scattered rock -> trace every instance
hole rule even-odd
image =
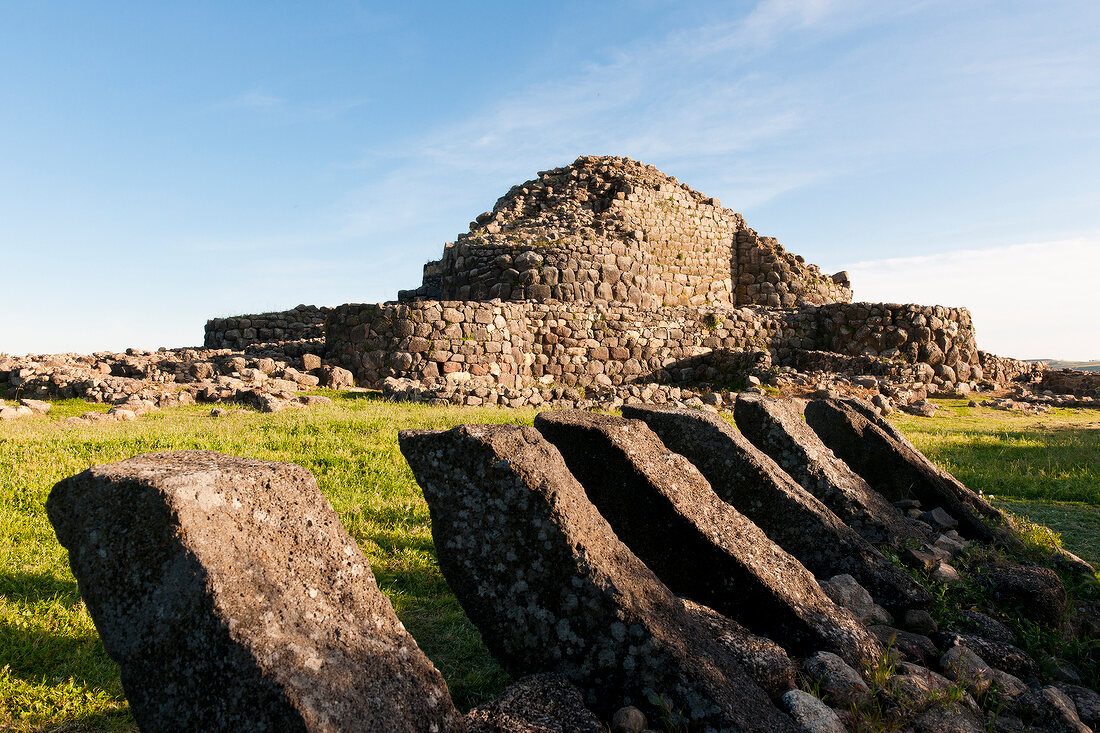
[[[946,677],[962,685],[972,694],[979,697],[987,692],[992,682],[992,671],[988,664],[972,651],[963,645],[956,645],[944,653],[940,660],[941,670]]]
[[[1093,728],[1100,726],[1100,695],[1094,691],[1077,685],[1056,682],[1055,687],[1073,702],[1080,720],[1085,724]]]
[[[210,451],[180,451],[145,455],[91,469],[56,484],[45,506],[108,653],[120,664],[123,687],[137,724],[144,729],[207,730],[460,730],[462,720],[452,706],[444,680],[401,625],[384,595],[377,589],[369,565],[305,469],[293,465],[229,457]]]
[[[1066,590],[1056,573],[1047,568],[1007,564],[984,567],[983,578],[993,598],[1008,608],[1017,608],[1029,619],[1054,628],[1061,628],[1068,605]]]
[[[561,675],[549,674],[535,674],[523,678],[510,685],[499,698],[472,709],[465,717],[467,733],[606,733],[606,729],[591,711],[586,708],[580,691]]]
[[[1017,702],[1016,711],[1026,721],[1041,726],[1042,730],[1057,733],[1088,733],[1091,729],[1081,721],[1073,701],[1066,693],[1054,686],[1048,686],[1021,696]]]
[[[897,629],[886,625],[874,625],[869,627],[869,631],[875,634],[885,648],[897,650],[906,658],[924,666],[935,663],[941,655],[941,651],[928,636]]]
[[[817,681],[826,699],[835,706],[847,707],[858,703],[870,697],[870,689],[857,672],[836,655],[829,652],[816,652],[803,663],[803,671],[810,678]]]
[[[937,624],[929,612],[919,609],[914,609],[906,612],[902,624],[907,631],[926,636],[930,635],[938,630]]]
[[[819,699],[808,693],[801,690],[795,689],[784,694],[780,700],[783,707],[791,717],[809,733],[846,733],[847,729],[841,721],[836,712]]]
[[[982,612],[971,609],[959,610],[956,616],[961,626],[972,631],[978,636],[988,640],[1012,644],[1015,640],[1015,635],[1004,623]]]
[[[991,665],[1018,677],[1027,678],[1037,677],[1040,672],[1039,664],[1018,647],[1006,642],[987,639],[977,635],[951,632],[937,632],[932,639],[942,648],[947,649],[956,645],[963,645],[970,649]]]
[[[611,733],[643,733],[648,727],[647,720],[642,711],[635,707],[631,706],[627,706],[618,710],[612,717],[611,726]]]

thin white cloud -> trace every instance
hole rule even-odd
[[[873,302],[910,302],[968,307],[973,317],[980,349],[1015,358],[1049,358],[1079,360],[1100,359],[1100,319],[1096,318],[1097,308],[1095,281],[1100,269],[1100,232],[1092,232],[1073,238],[984,249],[964,250],[930,255],[863,261],[848,266],[856,299]]]
[[[270,108],[282,104],[284,100],[276,96],[253,90],[240,95],[233,100],[233,106],[253,108]]]

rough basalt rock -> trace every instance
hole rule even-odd
[[[1019,541],[1003,528],[1009,523],[1002,513],[969,489],[957,479],[930,461],[894,428],[882,428],[886,420],[868,416],[868,410],[854,401],[816,400],[806,406],[806,422],[834,453],[890,500],[916,499],[926,506],[940,506],[959,522],[961,534],[973,538],[1010,544],[1019,548]]]
[[[797,667],[780,645],[770,639],[753,634],[733,620],[706,606],[687,599],[681,599],[687,611],[711,630],[720,643],[727,647],[748,673],[774,700],[795,687]]]
[[[513,676],[542,672],[559,672],[583,690],[588,705],[605,720],[621,707],[634,704],[656,720],[664,709],[676,724],[720,730],[794,731],[795,723],[775,707],[729,651],[618,538],[573,477],[557,449],[530,427],[464,425],[445,432],[403,430],[399,435],[401,448],[425,494],[432,517],[432,532],[441,569],[470,619],[474,622],[491,652]]]
[[[932,598],[928,591],[893,564],[875,548],[849,527],[818,499],[796,482],[771,459],[721,417],[710,412],[672,408],[623,406],[623,417],[643,420],[671,450],[687,457],[705,477],[717,495],[760,527],[771,539],[796,558],[819,579],[848,573],[870,592],[877,602],[896,614],[907,608],[930,605]]]
[[[1064,620],[1068,604],[1066,588],[1056,573],[1044,567],[1005,564],[989,566],[983,569],[982,580],[988,587],[993,598],[1010,609],[1016,609],[1031,620],[1060,629]]]
[[[813,400],[806,406],[806,421],[828,447],[879,492],[891,500],[916,498],[926,507],[941,507],[960,524],[960,533],[969,538],[991,541],[1009,542],[1008,533],[992,526],[986,519],[992,519],[1000,525],[1007,524],[1002,514],[947,473],[936,467],[907,441],[903,442],[885,430],[849,404],[838,400]],[[1018,545],[1018,539],[1011,544]]]
[[[794,402],[752,395],[741,395],[735,405],[735,421],[742,434],[771,458],[804,488],[819,499],[849,526],[871,543],[884,542],[899,548],[906,540],[929,541],[931,536],[910,522],[887,500],[835,455],[803,420]]]
[[[466,716],[466,733],[606,733],[606,728],[590,710],[586,708],[580,691],[560,674],[536,674],[521,679],[509,686],[499,698],[472,709]]]
[[[93,467],[55,485],[46,508],[107,652],[120,664],[122,683],[136,722],[143,730],[324,731],[458,731],[464,728],[441,676],[407,632],[376,585],[367,562],[305,469],[292,465],[225,456],[211,451],[178,451],[138,456],[118,463]]]
[[[703,603],[782,644],[789,651],[806,654],[818,649],[830,649],[857,666],[882,654],[878,642],[851,615],[828,599],[805,567],[768,538],[762,530],[715,494],[706,480],[685,457],[669,451],[644,422],[572,409],[539,413],[534,426],[556,446],[593,503],[623,541],[674,591]]]

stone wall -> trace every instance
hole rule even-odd
[[[537,178],[512,188],[493,208],[470,223],[470,231],[446,246],[442,259],[426,264],[423,285],[416,291],[402,291],[401,299],[502,300],[617,301],[644,307],[760,304],[781,307],[851,301],[846,273],[830,276],[747,227],[741,215],[653,168],[626,158],[582,157],[569,166],[539,173]]]
[[[1060,394],[1072,394],[1078,396],[1100,396],[1100,372],[1089,372],[1070,369],[1053,370],[1049,369],[1042,373],[1041,389],[1048,390]]]
[[[227,318],[217,318],[207,321],[205,326],[204,347],[242,350],[249,345],[317,339],[324,338],[324,322],[330,308],[307,305],[300,305],[288,311],[236,316]]]
[[[419,301],[407,303],[349,304],[332,309],[326,332],[328,359],[352,371],[361,386],[379,386],[386,377],[401,377],[428,382],[469,382],[516,387],[553,384],[570,387],[613,386],[638,382],[723,382],[757,362],[789,363],[806,350],[837,351],[885,362],[912,363],[930,356],[937,362],[917,371],[927,381],[946,382],[981,377],[981,370],[969,360],[976,360],[969,314],[963,309],[857,303],[795,309],[717,306],[640,309],[621,303],[551,303],[495,301]],[[893,333],[892,341],[905,340],[887,347],[879,333]]]
[[[1046,366],[1041,362],[1031,362],[999,356],[987,352],[979,351],[979,362],[987,380],[1002,384],[1014,381],[1027,382],[1038,381],[1041,377]]]

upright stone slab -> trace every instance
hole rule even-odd
[[[727,649],[618,538],[587,497],[555,448],[530,427],[466,425],[444,432],[403,430],[399,435],[401,448],[428,500],[435,544],[441,569],[470,619],[477,625],[488,648],[514,677],[541,672],[559,672],[583,690],[590,707],[606,721],[620,707],[635,704],[657,721],[665,710],[674,723],[693,730],[795,731],[794,723],[774,706]]]
[[[698,601],[783,645],[789,651],[803,655],[827,648],[858,665],[878,659],[882,651],[878,643],[854,617],[827,598],[810,572],[742,514],[719,498],[696,468],[685,457],[669,451],[643,422],[574,409],[539,413],[534,426],[557,448],[591,500],[618,535],[674,592]]]
[[[801,486],[722,417],[710,412],[675,408],[623,406],[623,416],[643,420],[668,448],[688,458],[708,481],[716,494],[759,526],[770,538],[795,557],[819,579],[849,573],[872,594],[877,602],[899,615],[907,608],[929,606],[932,600],[930,593],[906,573],[896,567],[874,547],[841,521],[831,510]]]
[[[965,537],[987,541],[1008,541],[1004,530],[995,528],[983,519],[983,513],[1007,527],[1002,514],[948,474],[932,464],[907,441],[899,440],[847,403],[836,400],[813,400],[806,406],[806,421],[828,447],[871,485],[892,500],[916,498],[928,509],[941,507],[959,522],[959,530]]]
[[[901,546],[906,540],[929,541],[931,537],[908,520],[884,497],[870,487],[866,481],[833,454],[817,435],[803,420],[793,401],[768,398],[755,395],[741,395],[735,404],[735,420],[740,431],[808,491],[819,499],[849,526],[870,542]]]
[[[375,583],[368,564],[307,471],[299,466],[225,456],[211,451],[176,451],[150,454],[92,468],[56,484],[47,502],[47,514],[68,554],[84,600],[110,656],[120,664],[122,684],[141,730],[244,731],[460,731],[463,725],[440,674],[418,648]]]

